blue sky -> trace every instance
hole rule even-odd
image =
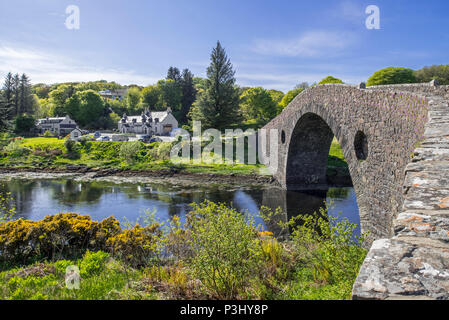
[[[401,66],[415,69],[434,64],[449,64],[449,0],[410,1],[400,0],[390,1],[323,0],[319,1],[249,0],[169,0],[159,1],[147,0],[109,1],[91,0],[0,0],[0,74],[2,78],[9,71],[29,74],[33,83],[43,82],[82,81],[105,79],[125,84],[149,85],[164,77],[169,66],[188,68],[197,76],[205,76],[211,51],[217,40],[221,41],[234,65],[238,84],[244,86],[261,86],[286,91],[292,89],[297,83],[318,81],[328,75],[336,76],[348,83],[355,84],[365,80],[376,70],[390,66]],[[380,10],[381,30],[369,30],[364,26],[367,15],[364,11],[368,5],[377,5]],[[77,5],[80,10],[80,30],[70,30],[65,27],[66,9],[70,5]]]

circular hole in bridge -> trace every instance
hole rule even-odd
[[[368,141],[366,136],[362,131],[358,131],[355,136],[354,142],[354,146],[357,159],[360,160],[366,160],[368,156]]]

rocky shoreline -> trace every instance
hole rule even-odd
[[[84,166],[68,166],[65,168],[0,168],[0,180],[19,179],[30,180],[47,179],[45,180],[58,179],[72,179],[76,181],[101,181],[112,182],[117,184],[126,183],[161,183],[173,185],[190,186],[218,185],[225,186],[279,186],[275,179],[271,175],[251,174],[236,174],[194,173],[185,171],[171,170],[167,169],[146,171],[129,170],[92,168]],[[333,168],[328,171],[329,187],[347,187],[352,186],[351,178],[343,168]]]

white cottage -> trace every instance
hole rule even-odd
[[[36,125],[40,133],[44,133],[48,131],[59,136],[64,136],[70,133],[78,127],[75,121],[73,120],[68,116],[62,117],[51,117],[53,118],[48,117],[43,119],[38,119]]]
[[[169,135],[172,130],[178,128],[178,122],[172,113],[171,108],[167,108],[167,110],[162,112],[151,112],[147,109],[139,116],[127,116],[125,113],[122,118],[118,124],[118,129],[120,133],[146,134],[149,135]]]
[[[83,132],[78,128],[74,129],[70,134],[70,139],[76,141],[80,140],[83,135]]]

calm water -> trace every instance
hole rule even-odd
[[[136,221],[149,209],[156,212],[156,217],[161,221],[165,221],[178,214],[183,222],[191,203],[200,203],[206,199],[217,202],[224,202],[250,214],[256,216],[256,222],[262,224],[269,230],[275,227],[266,224],[257,214],[261,206],[266,206],[274,209],[281,207],[288,217],[316,212],[322,207],[325,201],[332,204],[328,214],[332,216],[346,217],[351,222],[360,224],[355,194],[353,188],[332,188],[325,192],[302,192],[284,191],[277,188],[256,187],[246,188],[223,189],[211,187],[196,187],[190,188],[170,186],[155,184],[116,184],[104,182],[78,182],[71,180],[13,180],[9,181],[0,181],[0,188],[7,192],[11,192],[17,211],[17,216],[32,220],[39,220],[48,215],[63,212],[73,212],[90,215],[95,220],[101,220],[110,216],[114,216],[121,221]]]

